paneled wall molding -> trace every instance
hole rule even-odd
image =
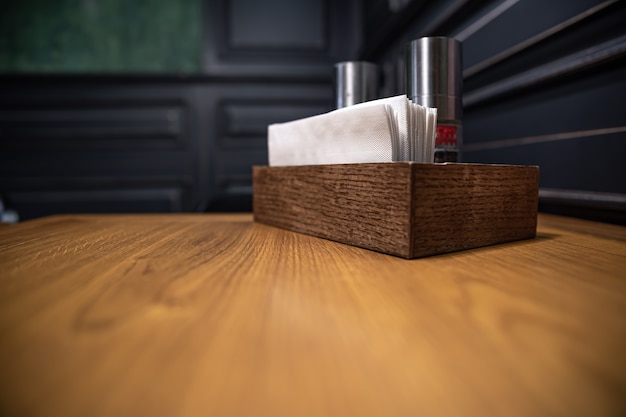
[[[204,38],[204,73],[219,76],[229,75],[242,78],[263,76],[283,80],[309,79],[330,82],[332,75],[332,63],[350,58],[350,49],[356,41],[357,32],[354,28],[358,20],[356,0],[338,2],[329,0],[305,0],[294,2],[279,0],[213,0],[204,2],[204,20],[206,24]]]
[[[256,97],[254,98],[233,98],[220,100],[217,104],[218,118],[217,122],[218,138],[218,143],[221,148],[242,149],[266,149],[267,145],[266,139],[268,124],[286,122],[329,111],[327,100],[314,97],[304,97],[300,98],[286,97],[281,98],[275,97]]]
[[[89,77],[57,83],[54,78],[42,77],[32,84],[27,77],[17,77],[14,82],[0,84],[0,193],[7,206],[14,208],[23,219],[64,212],[192,211],[206,200],[209,192],[205,173],[208,158],[203,141],[204,137],[197,109],[202,105],[201,97],[193,85],[173,83],[145,83],[113,82],[109,78],[102,84]]]
[[[155,147],[166,149],[183,149],[189,143],[189,124],[187,108],[184,102],[179,99],[161,99],[139,102],[122,98],[115,100],[96,100],[89,102],[59,98],[58,102],[52,101],[45,104],[38,100],[19,103],[0,103],[0,139],[8,139],[0,142],[0,150],[19,149],[26,150],[36,148],[40,150],[49,149],[53,150],[59,147],[77,149],[151,149]]]
[[[331,43],[329,26],[330,22],[326,17],[330,6],[329,0],[302,0],[298,3],[294,2],[288,2],[248,0],[229,0],[220,5],[223,26],[219,27],[219,35],[223,37],[217,45],[220,57],[236,56],[241,55],[246,58],[270,56],[290,60],[295,55],[307,56],[314,59],[327,54]],[[299,27],[301,31],[298,36],[293,36],[294,30]]]
[[[562,77],[577,72],[594,68],[600,64],[626,56],[626,34],[619,37],[543,65],[475,90],[464,95],[463,103],[464,107],[471,107],[495,98],[537,85],[541,83],[555,81]]]
[[[277,85],[268,85],[260,83],[242,83],[233,87],[217,85],[208,88],[209,98],[206,102],[209,110],[207,120],[211,127],[213,138],[211,149],[213,160],[210,168],[214,198],[209,203],[208,210],[228,210],[246,208],[251,209],[251,194],[247,193],[252,182],[252,165],[267,165],[267,128],[269,124],[289,121],[322,113],[330,110],[332,105],[332,83],[305,84],[284,81]]]
[[[251,166],[267,164],[267,124],[320,114],[331,109],[333,63],[354,58],[362,37],[362,0],[201,0],[202,14],[196,18],[202,22],[202,43],[197,57],[203,66],[193,73],[125,74],[5,74],[0,77],[0,198],[24,219],[55,213],[98,210],[103,212],[162,211],[251,210]],[[119,10],[121,21],[127,18],[128,7]],[[164,4],[158,15],[168,12]]]

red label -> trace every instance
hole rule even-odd
[[[457,148],[457,126],[451,125],[438,125],[436,128],[435,148]]]

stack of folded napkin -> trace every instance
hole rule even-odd
[[[413,103],[404,95],[362,103],[323,114],[289,122],[269,125],[268,132],[269,166],[274,166],[406,161],[433,162],[437,110]]]

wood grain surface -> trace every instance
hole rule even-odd
[[[422,257],[535,237],[538,201],[539,167],[526,166],[471,164],[430,164],[401,162],[397,163],[380,163],[271,167],[253,167],[254,185],[253,201],[255,221],[348,244],[408,258]]]
[[[446,165],[430,164],[412,164],[412,225],[411,244],[412,252],[410,258],[445,253],[535,237],[537,221],[539,177],[539,169],[535,166],[494,165],[480,164],[462,164],[455,163]]]
[[[412,251],[410,244],[411,224],[411,163],[367,163],[363,164],[346,164],[272,167],[258,166],[253,167],[253,201],[255,221],[348,244],[409,258]]]
[[[626,228],[541,215],[536,239],[414,260],[407,260],[252,222],[251,215],[78,215],[50,217],[0,229],[0,415],[5,416],[562,416],[626,416]]]

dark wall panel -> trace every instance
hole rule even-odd
[[[465,109],[465,126],[466,136],[464,154],[471,158],[474,149],[478,149],[485,142],[490,142],[491,146],[497,146],[498,141],[519,138],[531,138],[536,136],[573,133],[587,130],[626,127],[622,97],[626,97],[626,81],[622,66],[615,66],[594,72],[592,76],[578,77],[566,80],[556,80],[549,84],[533,89],[529,88],[507,99]]]
[[[540,33],[551,29],[601,3],[597,0],[553,0],[548,3],[544,0],[524,0],[515,2],[507,2],[511,5],[497,17],[491,20],[470,36],[463,40],[465,64],[468,68],[480,62],[509,49],[520,43],[525,41]],[[485,17],[482,13],[479,17]],[[462,29],[459,33],[463,33]]]
[[[256,48],[263,49],[276,48],[321,51],[328,48],[329,40],[328,21],[325,17],[329,3],[316,0],[300,0],[296,2],[288,0],[277,0],[261,2],[257,0],[230,0],[227,4],[226,11],[229,46],[234,49]]]
[[[213,0],[205,2],[204,71],[208,74],[241,77],[299,78],[306,77],[329,81],[332,74],[332,64],[350,56],[358,39],[359,32],[355,29],[359,21],[358,0],[333,1],[327,0],[304,0],[295,2],[288,0],[266,0],[262,1],[246,0]]]
[[[512,146],[503,146],[496,149],[486,149],[473,152],[467,156],[466,162],[481,162],[530,165],[540,165],[540,187],[570,190],[591,191],[626,194],[626,164],[607,164],[606,160],[612,158],[612,154],[623,155],[626,151],[626,131],[619,134],[609,134],[593,137],[583,137],[560,141],[550,141]],[[594,159],[588,156],[595,155]]]
[[[322,113],[332,108],[332,63],[353,58],[361,38],[360,0],[305,0],[294,2],[287,0],[190,0],[184,10],[198,5],[196,18],[202,21],[202,40],[198,58],[203,65],[192,73],[182,76],[173,72],[150,76],[134,73],[40,76],[29,74],[0,74],[0,197],[23,218],[61,212],[251,210],[252,165],[267,164],[267,125]],[[141,12],[142,6],[119,9],[119,22],[128,22],[128,13]],[[179,38],[183,51],[198,49],[197,40]],[[148,16],[164,16],[171,7],[163,5],[164,10],[146,12]],[[57,13],[65,13],[68,8],[60,8]]]
[[[90,149],[151,149],[155,148],[182,149],[186,147],[189,141],[188,110],[182,101],[177,102],[164,99],[160,103],[156,101],[141,103],[134,103],[130,100],[121,100],[114,102],[103,100],[86,103],[79,100],[69,101],[63,100],[45,105],[37,100],[19,105],[10,105],[10,108],[0,109],[0,136],[8,139],[0,143],[0,150],[56,150],[60,148],[69,150]]]
[[[209,211],[225,208],[243,210],[251,210],[252,165],[268,165],[267,146],[267,129],[269,124],[282,122],[310,116],[329,111],[332,103],[332,89],[329,83],[303,83],[285,82],[259,83],[252,82],[225,86],[214,86],[208,90],[208,115],[212,128],[211,133],[215,138],[211,150],[212,160],[210,176],[213,191],[216,196],[209,206]],[[228,202],[237,200],[237,204]]]
[[[626,2],[617,0],[544,1],[532,0],[397,0],[305,0],[293,3],[287,0],[207,0],[202,3],[202,66],[198,75],[182,77],[172,73],[156,77],[134,76],[31,77],[9,74],[0,77],[0,192],[7,202],[26,213],[46,214],[46,210],[92,210],[100,194],[113,203],[99,206],[115,211],[250,209],[251,166],[267,163],[266,125],[329,111],[332,103],[332,63],[359,57],[377,62],[382,74],[381,95],[404,94],[404,48],[408,41],[423,36],[440,35],[456,37],[464,41],[464,154],[466,161],[540,164],[542,204],[603,219],[599,206],[614,210],[609,222],[621,217],[626,224],[623,162],[626,122],[622,105],[626,91],[623,75],[626,71]],[[590,195],[595,204],[582,203]]]
[[[0,84],[0,193],[7,206],[16,210],[22,219],[48,214],[65,212],[124,211],[188,211],[196,209],[200,203],[208,198],[207,186],[202,187],[201,169],[209,155],[201,153],[199,120],[194,109],[197,105],[197,96],[192,85],[113,82],[108,78],[102,83],[80,78],[53,79],[18,77]]]
[[[381,1],[370,0],[366,32],[377,31],[384,43],[364,44],[363,57],[377,61],[384,72],[383,90],[385,95],[405,93],[404,48],[408,41],[424,36],[451,36],[463,41],[464,56],[464,131],[463,160],[467,162],[537,164],[541,169],[540,200],[543,208],[562,213],[626,224],[626,191],[623,180],[626,176],[621,157],[626,151],[626,115],[624,111],[626,56],[626,2],[617,0],[546,1],[532,0],[446,0],[441,2],[409,1],[397,12],[378,12],[378,20],[370,10],[381,8]]]

